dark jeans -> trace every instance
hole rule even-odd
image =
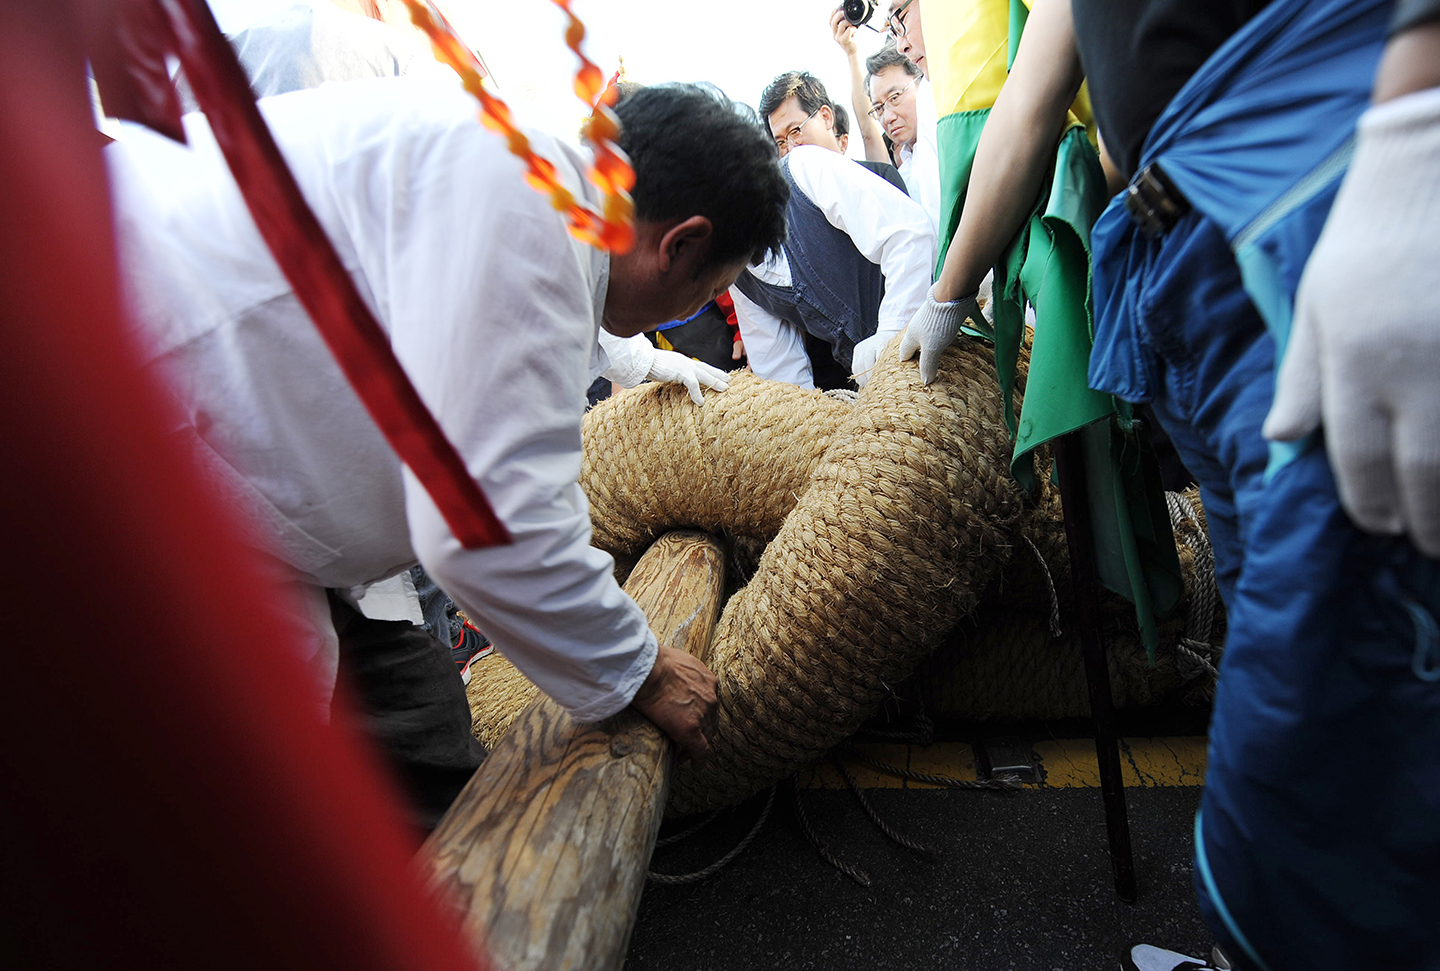
[[[365,730],[387,758],[404,790],[409,794],[420,828],[431,830],[484,759],[486,751],[471,734],[471,716],[458,668],[451,660],[449,647],[420,627],[407,622],[372,620],[331,592],[330,607],[339,641],[339,676],[349,684],[361,708]]]
[[[1229,629],[1211,726],[1206,789],[1196,827],[1196,883],[1204,915],[1238,969],[1440,969],[1440,595],[1440,561],[1426,558],[1404,539],[1359,531],[1340,507],[1323,442],[1318,439],[1287,464],[1267,470],[1269,454],[1260,428],[1273,400],[1274,342],[1243,288],[1231,249],[1215,226],[1193,211],[1160,240],[1135,235],[1122,267],[1096,263],[1096,293],[1112,293],[1120,280],[1140,307],[1127,333],[1097,328],[1091,385],[1132,400],[1149,400],[1184,461],[1200,482]]]

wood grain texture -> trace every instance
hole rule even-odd
[[[674,768],[673,745],[648,719],[629,708],[595,725],[577,725],[553,701],[542,695],[527,707],[492,752],[423,847],[420,858],[440,892],[458,909],[467,929],[502,970],[606,971],[621,968]],[[625,587],[645,612],[659,643],[705,657],[719,611],[724,565],[720,546],[705,533],[675,531],[662,536],[638,562]]]

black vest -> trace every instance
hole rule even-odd
[[[830,223],[823,212],[796,185],[786,159],[781,165],[792,190],[786,211],[787,236],[783,246],[793,283],[788,287],[764,283],[746,269],[735,284],[744,295],[772,315],[803,328],[806,333],[829,347],[831,356],[847,378],[851,368],[855,344],[876,332],[884,285],[880,267],[861,254],[847,234]],[[821,381],[822,366],[817,363],[816,384],[821,387],[834,386],[834,381]],[[816,342],[806,339],[807,350]]]

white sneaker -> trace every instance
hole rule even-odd
[[[1146,944],[1140,944],[1132,946],[1122,961],[1122,971],[1220,971],[1214,966],[1206,963],[1201,959]]]

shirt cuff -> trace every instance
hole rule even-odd
[[[605,719],[628,706],[650,673],[658,655],[658,643],[653,633],[647,629],[646,641],[635,661],[622,677],[616,688],[583,706],[565,709],[572,719],[580,723],[592,723]]]

